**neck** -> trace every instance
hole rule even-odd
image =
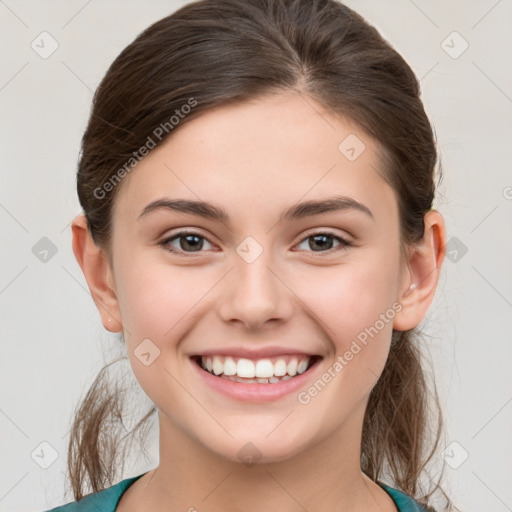
[[[256,512],[262,509],[290,512],[361,511],[397,511],[392,501],[385,491],[363,474],[360,469],[360,455],[363,409],[359,415],[353,415],[334,433],[314,446],[297,450],[297,454],[281,461],[261,462],[250,465],[223,457],[207,448],[197,440],[189,437],[166,417],[159,412],[160,450],[160,463],[158,467],[137,481],[137,490],[129,488],[127,493],[131,492],[130,502],[140,504],[133,509],[157,512],[172,510],[219,512],[227,510],[243,510],[247,512]]]

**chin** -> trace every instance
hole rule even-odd
[[[257,465],[277,463],[288,460],[300,453],[306,448],[306,442],[300,443],[286,435],[286,431],[283,431],[283,435],[272,434],[266,438],[267,433],[255,432],[252,436],[249,430],[242,435],[238,436],[233,433],[234,438],[224,439],[224,442],[216,445],[204,445],[209,449],[224,459],[250,467]]]

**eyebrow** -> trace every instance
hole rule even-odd
[[[371,211],[368,207],[352,198],[345,196],[334,196],[322,200],[308,201],[297,204],[284,211],[281,215],[279,221],[289,221],[330,212],[339,211],[359,211],[364,213],[375,220]],[[173,199],[163,198],[152,202],[146,206],[139,216],[137,220],[156,210],[168,210],[181,213],[190,214],[213,220],[224,222],[229,222],[229,216],[226,211],[207,202],[183,199]]]

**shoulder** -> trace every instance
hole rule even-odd
[[[426,506],[421,504],[408,495],[399,490],[389,486],[381,482],[377,482],[392,498],[399,512],[437,512],[432,508],[427,508]]]
[[[132,484],[139,478],[143,476],[143,474],[137,476],[125,479],[110,487],[101,491],[87,495],[80,500],[73,502],[45,511],[46,512],[97,512],[100,510],[103,512],[115,512],[116,507],[121,497],[128,487]]]

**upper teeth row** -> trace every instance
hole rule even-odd
[[[306,371],[310,361],[309,356],[302,359],[297,357],[291,358],[287,364],[285,359],[279,358],[274,363],[269,359],[263,359],[255,361],[243,358],[236,360],[231,357],[227,357],[223,358],[219,356],[207,357],[203,356],[202,361],[203,367],[217,375],[223,374],[227,376],[232,376],[236,374],[238,377],[249,378],[265,378],[285,376],[287,374],[293,377]]]

